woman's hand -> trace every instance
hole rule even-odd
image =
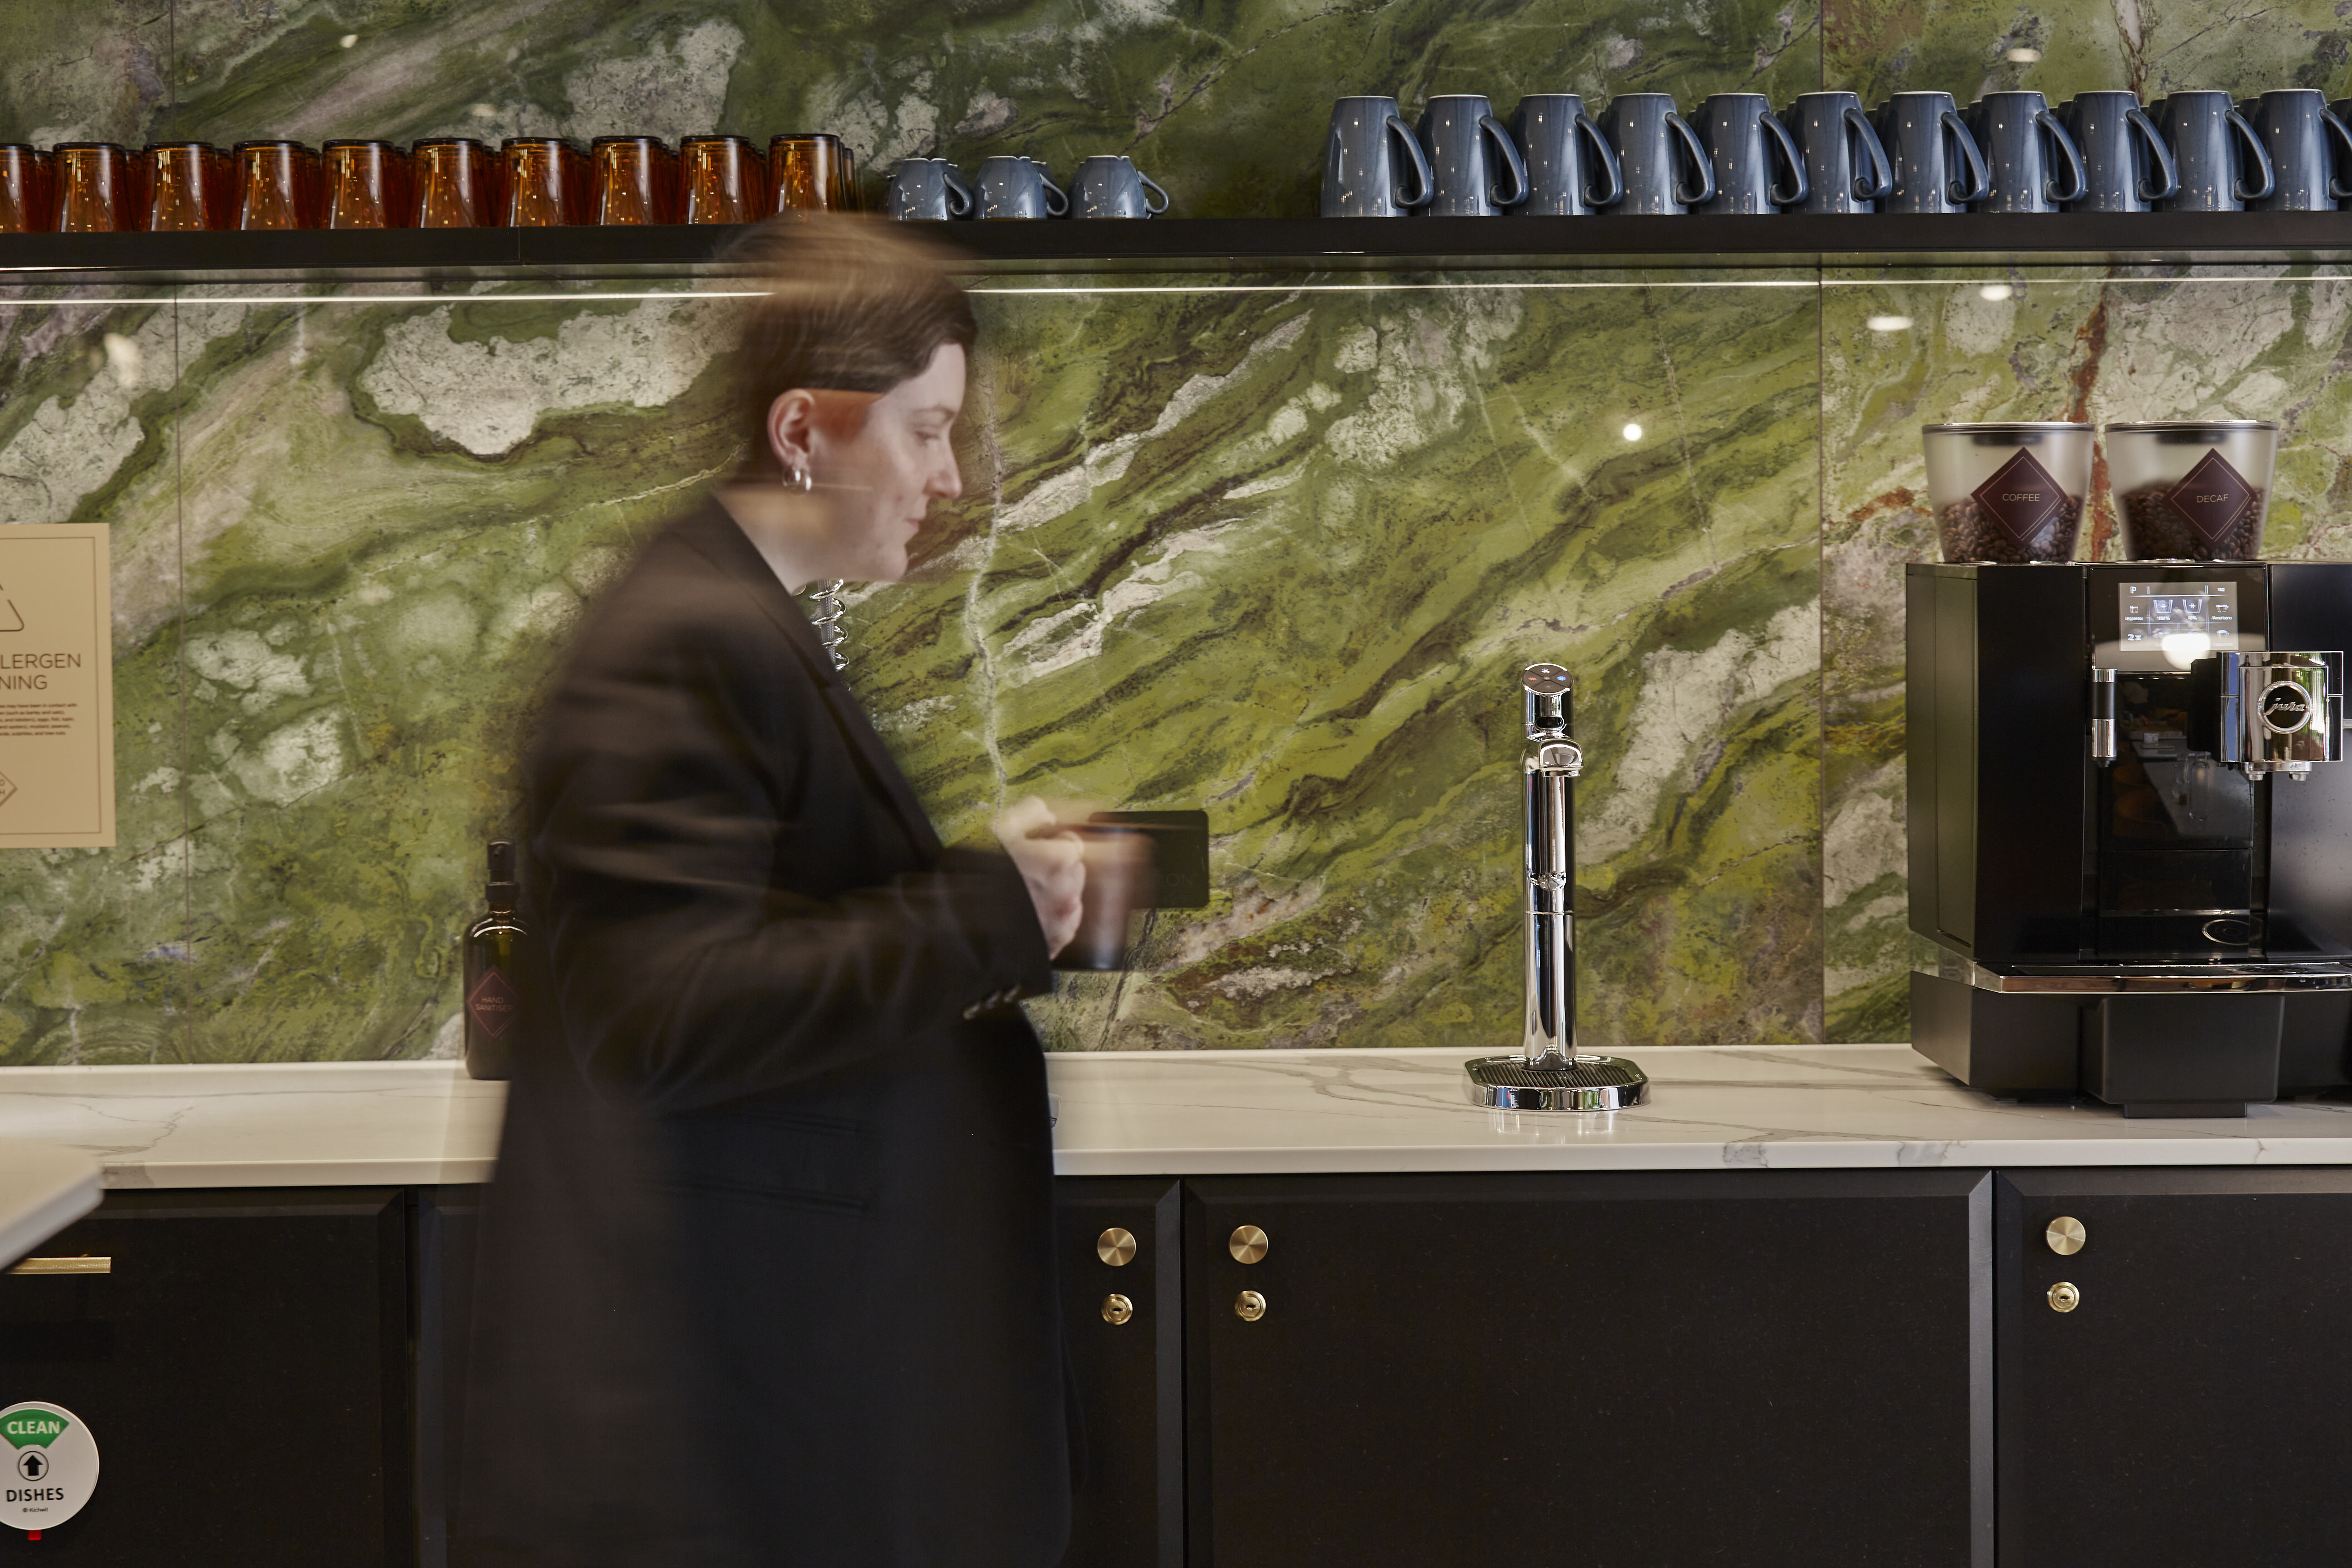
[[[1058,955],[1075,935],[1079,923],[1086,875],[1085,845],[1076,828],[1064,822],[1045,800],[1032,795],[1014,804],[995,819],[992,829],[1024,878],[1045,938],[1049,957]]]

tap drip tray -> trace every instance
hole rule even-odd
[[[1465,1065],[1465,1092],[1471,1103],[1487,1108],[1528,1110],[1607,1111],[1644,1103],[1649,1081],[1643,1070],[1628,1059],[1598,1056],[1577,1056],[1571,1064],[1556,1067],[1532,1067],[1519,1055],[1507,1055],[1470,1059]]]

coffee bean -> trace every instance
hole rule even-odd
[[[2258,557],[2266,502],[2265,490],[2254,488],[2251,503],[2217,539],[2208,541],[2169,500],[2168,485],[2151,485],[2126,493],[2122,498],[2127,529],[2126,545],[2129,559],[2252,560]]]
[[[1993,563],[2058,562],[2073,560],[2083,506],[2081,499],[2063,496],[2059,511],[2021,551],[2004,530],[1985,516],[1979,504],[1972,496],[1940,507],[1935,511],[1944,562]]]

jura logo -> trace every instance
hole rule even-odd
[[[2299,687],[2286,683],[2279,683],[2265,689],[2260,699],[2259,710],[2263,723],[2274,731],[2284,733],[2295,731],[2305,727],[2310,719],[2311,710],[2307,696]]]

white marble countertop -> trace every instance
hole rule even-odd
[[[1963,1087],[1906,1046],[1655,1047],[1631,1053],[1654,1080],[1649,1104],[1605,1115],[1490,1111],[1465,1100],[1460,1050],[1307,1050],[1069,1055],[1053,1058],[1057,1172],[1079,1175],[1733,1168],[1809,1169],[1906,1166],[2139,1165],[2352,1163],[2352,1102],[2263,1105],[2245,1118],[2126,1121],[2114,1107],[2004,1103]]]
[[[0,1269],[8,1267],[97,1205],[101,1196],[100,1164],[85,1152],[52,1144],[0,1138]]]
[[[98,1159],[108,1187],[205,1187],[391,1184],[480,1182],[489,1178],[503,1107],[503,1086],[467,1079],[460,1063],[435,1060],[394,1062],[0,1068],[0,1139],[23,1138],[77,1148]]]
[[[1050,1058],[1058,1172],[1072,1175],[1257,1173],[1509,1170],[2352,1163],[2352,1102],[2265,1105],[2245,1118],[2126,1121],[2112,1107],[2006,1104],[1961,1087],[1905,1046],[1655,1047],[1635,1055],[1654,1081],[1651,1104],[1606,1116],[1492,1112],[1464,1100],[1459,1050],[1303,1050],[1058,1055]],[[102,1165],[109,1187],[166,1187],[465,1183],[488,1179],[494,1163],[503,1089],[468,1079],[456,1062],[0,1069],[0,1140],[26,1139],[81,1151]]]

